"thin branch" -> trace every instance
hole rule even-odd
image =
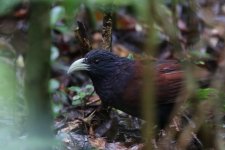
[[[112,34],[112,14],[110,13],[105,13],[103,20],[103,27],[102,31],[103,43],[102,48],[107,50],[111,51]]]
[[[77,37],[81,43],[82,48],[84,51],[88,51],[92,49],[89,38],[88,37],[87,31],[84,24],[82,22],[78,21],[77,22],[78,27],[79,28],[75,29],[75,37]]]

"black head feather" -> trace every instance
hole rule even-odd
[[[124,67],[122,66],[126,66],[128,64],[133,63],[133,61],[126,58],[123,58],[116,55],[108,51],[104,50],[93,50],[91,51],[85,55],[85,63],[88,64],[89,68],[88,72],[90,76],[93,80],[97,78],[106,78],[110,76],[112,76],[123,70]]]
[[[129,59],[120,57],[108,51],[104,50],[93,50],[91,51],[85,55],[85,62],[89,67],[88,71],[87,71],[94,85],[95,89],[97,93],[105,104],[114,105],[121,103],[119,101],[122,96],[122,93],[126,85],[132,74],[134,68],[132,66],[134,62],[134,61]]]

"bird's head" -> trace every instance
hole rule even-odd
[[[90,77],[93,78],[104,78],[104,77],[112,75],[118,71],[121,65],[122,65],[126,62],[130,61],[130,60],[126,58],[122,58],[108,51],[104,50],[92,50],[84,56],[84,58],[79,59],[72,63],[68,70],[68,74],[70,74],[76,71],[83,71],[87,72]]]

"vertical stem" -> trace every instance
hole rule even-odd
[[[151,142],[154,136],[153,127],[155,123],[155,102],[154,75],[154,68],[153,66],[154,64],[148,61],[146,65],[148,66],[144,71],[144,83],[143,92],[142,105],[143,115],[147,123],[146,128],[143,129],[143,135],[147,141],[146,142],[146,148],[148,149],[152,147],[152,142]],[[145,16],[146,20],[149,26],[149,35],[146,46],[146,51],[149,55],[154,56],[155,42],[155,32],[153,26],[153,17],[152,15],[155,8],[155,1],[153,0],[149,1],[146,1],[146,5]]]
[[[26,74],[25,85],[26,97],[28,104],[29,114],[28,123],[29,135],[34,138],[47,139],[53,136],[51,129],[52,125],[52,117],[50,103],[50,97],[48,89],[49,76],[50,68],[50,50],[51,42],[49,22],[50,15],[49,14],[50,9],[50,5],[49,1],[33,1],[31,4],[31,13],[29,21],[30,24],[29,29],[29,44],[30,48],[27,53],[26,58],[25,67],[26,65]]]

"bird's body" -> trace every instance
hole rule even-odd
[[[94,50],[85,55],[82,61],[77,61],[72,64],[68,72],[72,72],[75,70],[86,70],[92,81],[97,94],[98,94],[102,101],[103,105],[110,106],[114,107],[123,111],[133,116],[141,118],[141,101],[144,82],[143,79],[143,72],[145,68],[149,68],[137,61],[119,57],[107,51],[103,50]],[[183,78],[183,73],[180,64],[176,62],[178,61],[172,60],[157,61],[155,67],[156,73],[155,81],[156,93],[156,107],[158,122],[159,126],[163,127],[168,120],[171,111],[176,101],[176,98],[180,92],[182,88]],[[78,67],[80,62],[85,66],[82,67]]]

